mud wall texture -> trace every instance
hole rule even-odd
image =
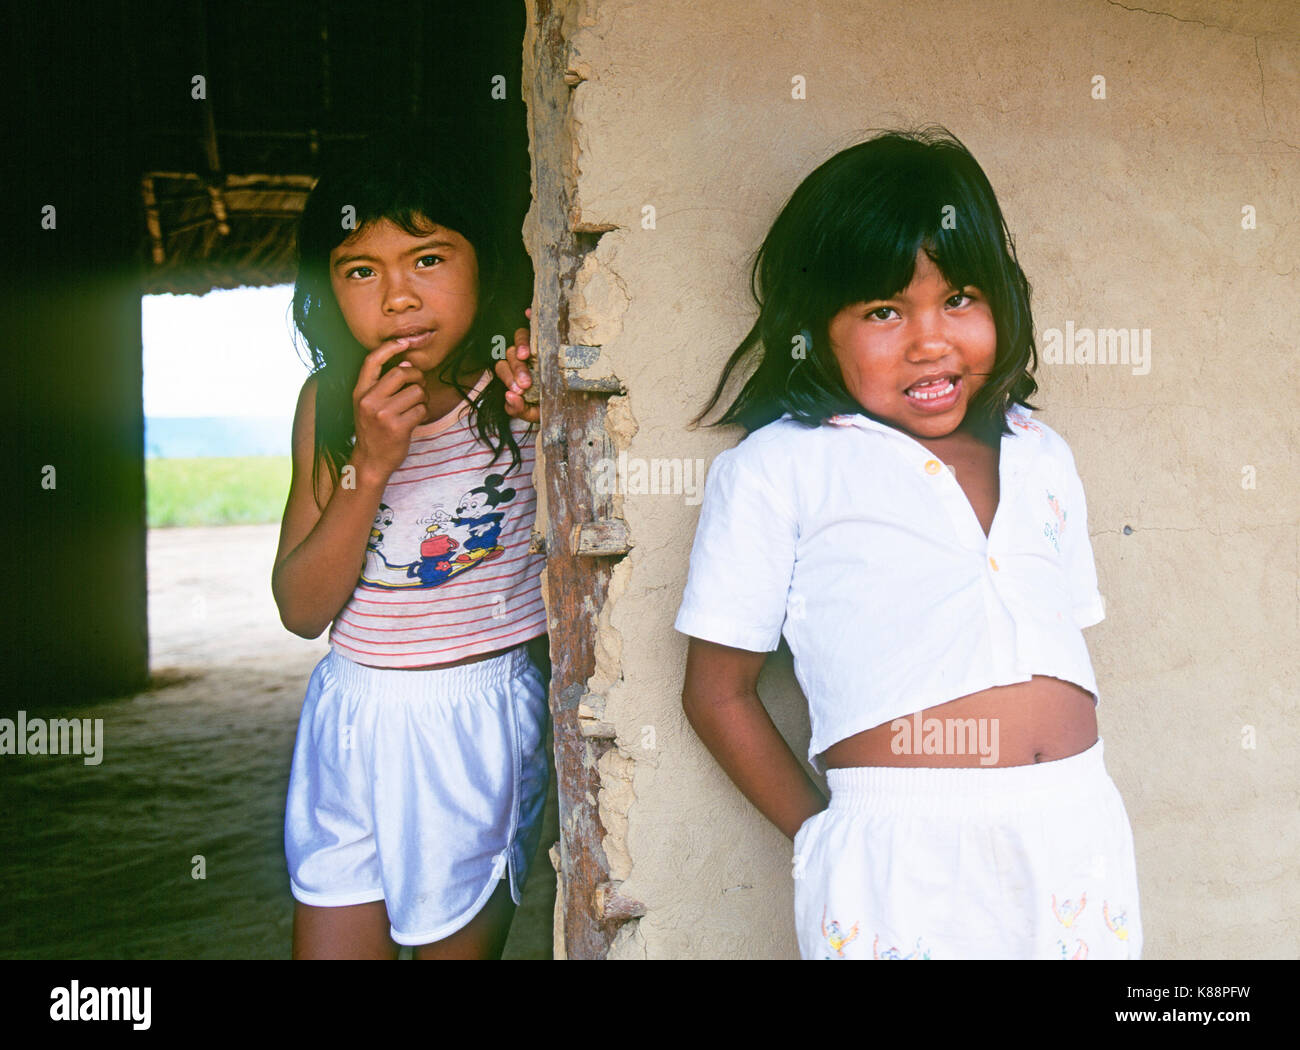
[[[1298,711],[1300,628],[1297,367],[1300,158],[1300,10],[1288,3],[1176,0],[1138,9],[1110,2],[843,0],[577,0],[561,6],[572,104],[564,135],[532,146],[572,165],[570,229],[589,231],[590,246],[567,291],[568,341],[601,348],[586,376],[616,375],[625,393],[610,397],[604,426],[624,462],[613,467],[615,514],[628,524],[632,550],[615,564],[597,619],[595,693],[614,742],[600,757],[599,811],[610,879],[645,912],[618,927],[609,958],[795,957],[790,843],[739,794],[688,725],[679,706],[687,639],[673,631],[708,463],[743,436],[737,428],[686,429],[753,319],[747,267],[777,211],[802,178],[827,157],[880,128],[942,123],[970,147],[997,190],[1033,290],[1040,349],[1088,329],[1140,329],[1150,357],[1125,363],[1043,362],[1038,370],[1040,417],[1069,441],[1088,495],[1089,524],[1107,616],[1086,634],[1102,697],[1099,717],[1107,761],[1135,828],[1147,958],[1294,957],[1300,942]],[[796,755],[805,754],[810,728],[784,644],[769,660],[758,690]],[[555,279],[534,243],[539,283]],[[552,622],[552,647],[563,645],[563,624]]]

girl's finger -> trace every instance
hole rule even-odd
[[[409,407],[417,405],[423,407],[427,406],[427,395],[422,385],[414,385],[414,384],[392,395],[391,403],[395,406],[402,406],[403,413]],[[410,402],[409,406],[404,403]]]
[[[517,332],[516,343],[518,347],[517,358],[521,360],[528,358],[531,352],[531,307],[525,309],[525,316],[529,318],[530,325],[523,338],[520,339]]]
[[[407,350],[416,337],[409,336],[385,341],[364,357],[354,393],[363,393],[375,385],[381,377],[382,368],[386,361]]]
[[[531,378],[528,366],[523,362],[530,356],[530,349],[528,344],[530,333],[525,329],[520,329],[515,332],[513,354],[509,357],[513,367],[513,386],[522,389],[531,386]]]
[[[427,407],[425,403],[422,401],[400,412],[397,418],[404,426],[412,428],[419,426],[425,415]]]
[[[514,418],[518,418],[528,423],[540,423],[540,406],[528,406],[517,393],[506,392],[506,399],[507,414]]]
[[[496,377],[509,390],[514,389],[517,379],[517,375],[514,367],[509,360],[500,360],[494,363],[493,370]]]
[[[370,390],[382,397],[388,397],[405,388],[408,384],[417,386],[423,389],[426,384],[426,377],[420,370],[406,362],[403,362],[380,377]]]

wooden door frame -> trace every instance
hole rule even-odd
[[[622,924],[645,913],[642,905],[623,896],[609,872],[598,805],[601,780],[598,762],[615,744],[613,727],[603,721],[603,698],[588,693],[587,684],[595,672],[597,622],[615,562],[631,547],[625,522],[614,516],[614,494],[596,492],[593,483],[600,462],[614,460],[617,452],[605,425],[608,395],[623,392],[617,378],[585,380],[577,372],[598,357],[600,348],[570,345],[568,302],[576,273],[603,233],[615,227],[585,225],[575,219],[571,95],[581,78],[569,68],[563,21],[573,5],[567,0],[530,0],[524,75],[535,199],[530,246],[536,279],[532,316],[533,343],[540,369],[541,446],[548,514],[545,537],[552,672],[550,696],[559,802],[557,938],[565,958],[604,959]]]

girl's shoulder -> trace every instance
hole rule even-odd
[[[786,416],[758,428],[744,437],[737,445],[717,453],[708,472],[708,483],[721,500],[745,490],[756,489],[763,490],[765,499],[778,501],[790,514],[799,503],[796,496],[809,472],[810,465],[817,463],[830,427],[808,426]]]
[[[783,467],[797,463],[819,439],[818,431],[823,428],[806,426],[786,415],[747,434],[737,445],[718,454],[717,459],[727,461],[759,473],[779,473]]]
[[[788,414],[754,430],[743,438],[735,447],[734,451],[746,450],[748,455],[765,455],[782,450],[791,456],[797,455],[800,451],[822,440],[826,428],[822,426],[811,426],[798,421]]]

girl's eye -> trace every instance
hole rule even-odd
[[[956,300],[965,300],[968,302],[956,304],[962,306],[966,305],[970,302],[974,301],[974,298],[968,291],[962,290],[951,297],[947,302],[952,303]]]
[[[357,266],[347,271],[345,277],[350,278],[364,270],[365,272],[362,276],[367,276],[373,273],[372,269],[366,266]]]
[[[879,316],[883,313],[888,313],[893,311],[893,307],[883,306],[868,311],[865,316],[868,319],[874,319],[883,321],[889,318],[885,316]]]
[[[440,256],[431,254],[420,257],[417,261],[418,263],[422,263],[429,259],[435,261],[429,265],[431,266],[445,260]],[[427,269],[431,267],[423,267]]]

